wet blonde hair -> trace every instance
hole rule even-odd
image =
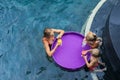
[[[100,56],[100,52],[99,49],[95,48],[96,49],[93,49],[89,52],[93,55],[91,56],[98,57]]]
[[[91,32],[87,33],[86,38],[87,41],[96,41],[97,39],[96,33],[95,35],[94,33],[90,31]]]

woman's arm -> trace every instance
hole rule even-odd
[[[51,57],[59,45],[58,42],[56,45],[51,51],[49,45],[47,42],[43,42],[44,44],[44,45],[47,55]]]
[[[64,32],[64,30],[58,29],[52,29],[54,33],[55,32],[59,34],[57,37],[57,38],[61,38],[63,36]]]

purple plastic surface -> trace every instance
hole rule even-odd
[[[82,43],[84,36],[81,35],[81,34],[74,32],[68,32],[64,33],[64,34],[62,38],[62,45],[57,48],[53,55],[53,58],[56,63],[62,67],[67,69],[71,69],[74,70],[80,68],[85,65],[85,61],[84,60],[81,56],[81,51],[84,50],[90,49],[90,48],[87,44],[84,48],[83,50],[82,45]],[[56,44],[57,40],[55,40],[52,46],[53,49]]]

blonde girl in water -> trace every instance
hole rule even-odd
[[[96,37],[98,36],[94,33],[90,31],[91,32],[88,32],[83,41],[83,43],[87,43],[92,49],[100,47],[102,43],[102,39],[100,37]]]

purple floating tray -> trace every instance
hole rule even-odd
[[[64,34],[62,38],[62,45],[57,48],[53,55],[53,58],[56,63],[62,67],[67,69],[74,70],[78,69],[84,66],[85,65],[85,61],[84,60],[81,56],[81,51],[84,50],[90,49],[90,48],[87,44],[84,48],[83,50],[82,45],[82,43],[84,36],[78,33],[74,32],[68,32],[64,33]],[[57,40],[55,40],[52,46],[52,50],[56,44]]]

